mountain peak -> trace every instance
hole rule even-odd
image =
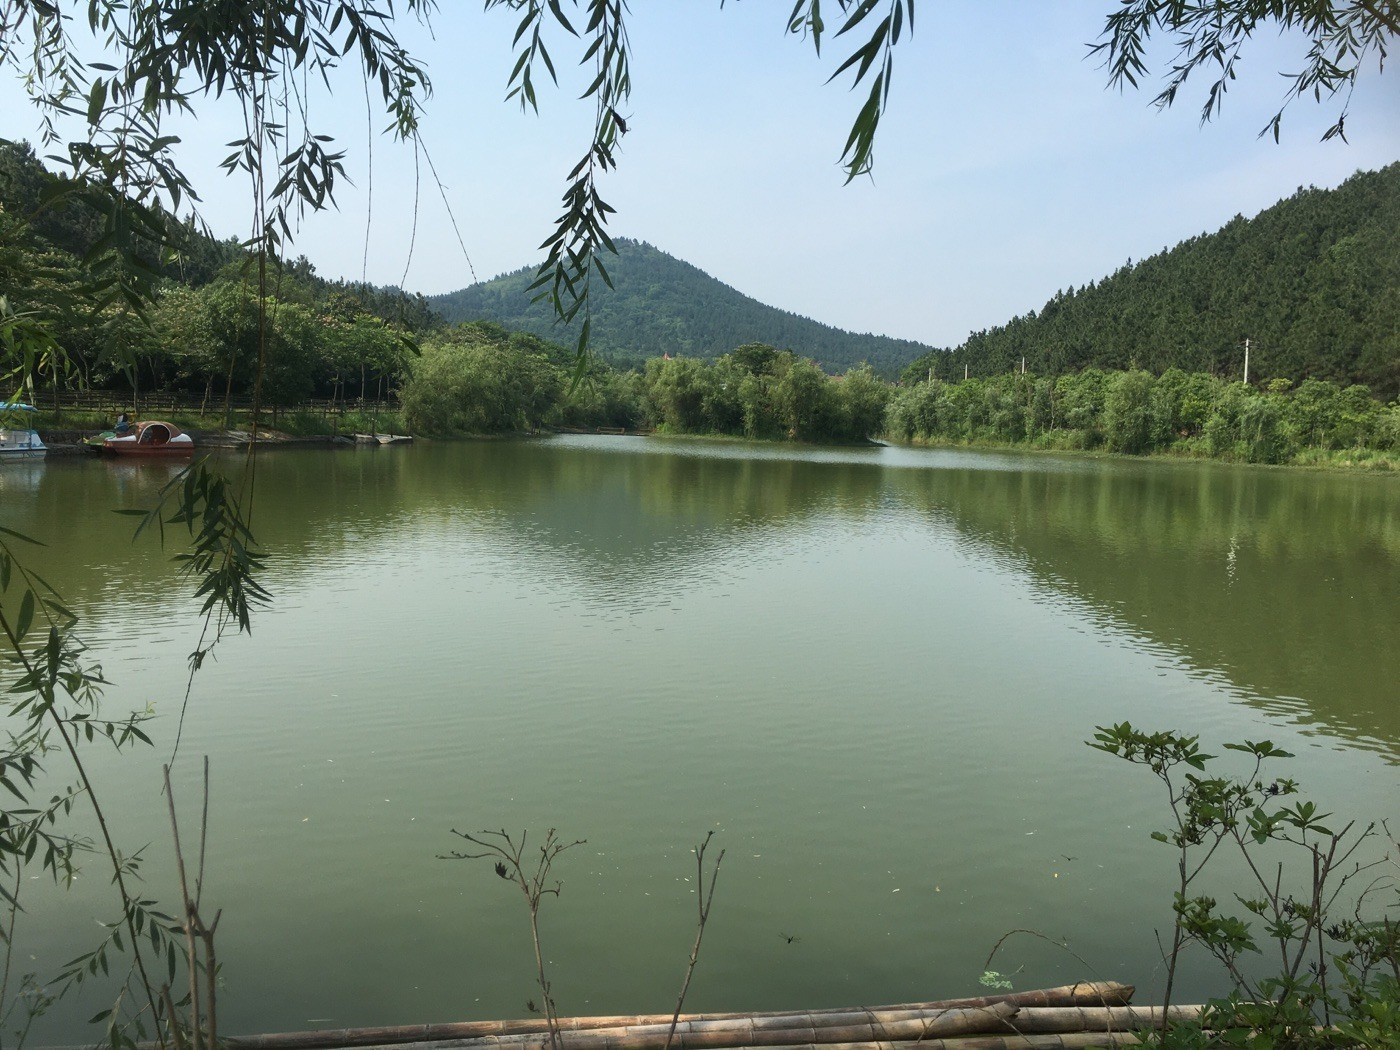
[[[615,238],[618,255],[604,260],[614,288],[596,282],[591,292],[591,342],[598,355],[623,364],[666,355],[714,359],[745,343],[764,343],[815,359],[828,373],[840,373],[863,362],[890,376],[911,360],[934,349],[926,344],[874,335],[850,333],[762,303],[706,274],[703,270],[643,240]],[[548,303],[532,302],[527,290],[535,275],[535,268],[523,268],[455,292],[432,297],[429,302],[448,322],[487,319],[558,342],[570,343],[577,335],[576,326],[559,327]]]

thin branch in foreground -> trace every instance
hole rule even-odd
[[[697,859],[697,895],[698,917],[696,936],[663,1050],[670,1050],[681,1012],[698,959],[703,935],[710,911],[711,904],[719,870],[725,851],[721,848],[710,874],[708,892],[705,886],[704,854],[714,833],[712,829],[694,851]]]

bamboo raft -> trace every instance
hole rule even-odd
[[[798,1012],[681,1014],[670,1042],[672,1050],[743,1050],[760,1047],[778,1050],[1056,1050],[1060,1048],[1114,1048],[1140,1045],[1134,1032],[1162,1024],[1161,1008],[1130,1006],[1133,986],[1107,982],[1084,982],[1059,988],[870,1008],[846,1008]],[[227,1050],[341,1050],[345,1048],[384,1048],[394,1050],[552,1050],[547,1022],[542,1018],[313,1031],[228,1038],[223,1041]],[[561,1050],[663,1050],[674,1020],[671,1014],[559,1018]],[[1201,1006],[1170,1007],[1166,1018],[1173,1021],[1197,1020],[1201,1015]]]

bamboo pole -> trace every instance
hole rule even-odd
[[[824,1027],[871,1019],[880,1021],[920,1019],[949,1010],[986,1007],[1003,1002],[1019,1006],[1127,1006],[1134,992],[1133,986],[1115,982],[1080,982],[1054,988],[866,1008],[843,1007],[803,1011],[681,1014],[680,1023],[724,1021],[761,1024],[770,1027]],[[310,1050],[466,1040],[488,1037],[547,1033],[547,1023],[538,1017],[514,1020],[465,1022],[262,1034],[227,1038],[222,1043],[229,1050]],[[587,1016],[558,1019],[561,1032],[630,1028],[671,1022],[671,1014]]]
[[[672,1045],[683,1050],[746,1050],[759,1047],[781,1050],[806,1047],[828,1050],[849,1046],[882,1047],[905,1050],[912,1043],[922,1050],[934,1041],[975,1036],[1053,1036],[1096,1035],[1100,1041],[1082,1045],[1102,1046],[1104,1037],[1126,1034],[1161,1023],[1161,1008],[1102,1007],[1022,1008],[1004,1002],[985,1008],[948,1010],[921,1020],[785,1028],[732,1023],[693,1022],[677,1033]],[[561,1033],[563,1050],[660,1050],[664,1045],[669,1024],[653,1024]],[[401,1050],[544,1050],[548,1045],[548,1032],[404,1044]],[[1177,1007],[1167,1011],[1170,1021],[1198,1020],[1202,1007]]]
[[[1165,1011],[1160,1007],[1147,1007],[1055,1007],[1022,1009],[1008,1023],[1008,1027],[1023,1034],[1061,1034],[1079,1032],[1127,1032],[1162,1026]],[[1200,1020],[1204,1006],[1170,1006],[1165,1012],[1166,1021],[1174,1023]]]
[[[927,1040],[914,1044],[918,1050],[1094,1050],[1141,1046],[1141,1039],[1130,1033],[1098,1032],[1030,1035],[973,1035]],[[909,1050],[910,1044],[885,1042],[797,1044],[772,1050]]]
[[[697,1030],[678,1030],[671,1045],[682,1050],[726,1050],[739,1047],[786,1047],[805,1046],[826,1048],[846,1043],[893,1045],[928,1038],[938,1039],[1005,1030],[1004,1023],[1016,1015],[1018,1007],[1003,1002],[984,1008],[948,1010],[926,1021],[894,1023],[905,1028],[901,1034],[880,1039],[870,1025],[786,1028],[755,1031],[751,1025],[733,1025]],[[670,1023],[560,1033],[564,1050],[661,1050],[665,1043]],[[418,1043],[399,1044],[400,1050],[546,1050],[549,1046],[549,1032]]]
[[[1057,1034],[971,1034],[928,1039],[915,1043],[878,1041],[868,1042],[820,1043],[799,1043],[772,1047],[767,1050],[909,1050],[912,1046],[920,1050],[1089,1050],[1095,1048],[1137,1047],[1142,1044],[1136,1035],[1126,1032],[1074,1032]],[[400,1045],[407,1050],[425,1050],[442,1047],[444,1043],[409,1043]],[[456,1044],[448,1042],[449,1047]]]

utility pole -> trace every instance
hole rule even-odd
[[[968,378],[968,365],[969,364],[965,363],[964,376],[965,382]]]
[[[1248,386],[1249,370],[1249,350],[1250,340],[1247,336],[1244,342],[1244,362],[1243,383]]]

